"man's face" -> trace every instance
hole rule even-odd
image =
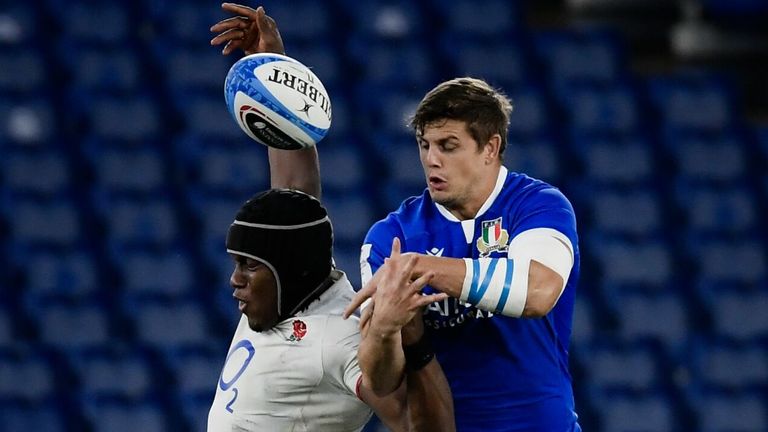
[[[253,330],[257,332],[268,330],[276,324],[278,316],[277,307],[277,285],[275,276],[267,266],[259,261],[236,254],[230,254],[236,264],[229,282],[234,289],[233,297],[239,301],[239,310],[247,317],[249,326]]]
[[[425,173],[429,193],[433,201],[462,214],[472,209],[476,202],[482,203],[486,198],[478,194],[478,186],[487,182],[480,181],[491,175],[495,177],[495,172],[486,162],[488,158],[486,146],[479,150],[477,143],[469,133],[465,122],[456,120],[444,120],[425,125],[422,135],[416,137],[419,144],[421,163]],[[466,214],[470,219],[474,214]]]

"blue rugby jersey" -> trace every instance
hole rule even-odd
[[[456,420],[458,431],[579,431],[568,367],[568,349],[579,269],[579,256],[575,217],[572,206],[561,192],[552,186],[522,174],[511,172],[502,167],[494,191],[473,220],[459,221],[444,208],[432,202],[427,189],[422,195],[405,200],[399,209],[374,225],[369,231],[362,249],[361,263],[364,282],[381,266],[385,257],[389,256],[393,236],[399,237],[404,251],[454,258],[507,257],[507,245],[517,235],[532,228],[549,228],[557,230],[569,238],[574,249],[574,264],[564,290],[555,307],[542,319],[511,318],[476,309],[453,298],[431,304],[424,314],[425,325],[454,396]],[[426,287],[424,292],[435,292],[432,288]]]

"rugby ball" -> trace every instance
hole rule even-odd
[[[312,147],[325,137],[330,127],[332,115],[331,104],[328,94],[322,83],[310,69],[295,59],[283,55],[271,53],[258,53],[241,58],[230,68],[225,81],[225,98],[228,109],[237,124],[249,137],[262,144],[275,148],[293,150]]]

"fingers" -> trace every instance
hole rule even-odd
[[[222,3],[222,9],[233,14],[237,15],[241,15],[247,17],[248,19],[255,20],[258,18],[258,13],[260,10],[263,15],[264,11],[263,6],[260,6],[256,9],[246,6],[233,3]]]
[[[222,52],[223,55],[227,55],[229,54],[238,48],[242,47],[242,40],[238,39],[234,40],[229,40],[223,49]]]
[[[236,28],[245,29],[248,27],[250,21],[246,18],[241,16],[235,16],[222,20],[215,24],[210,28],[210,31],[219,33]]]
[[[360,319],[359,328],[362,332],[367,327],[373,315],[374,308],[373,301],[368,306],[362,310]]]
[[[438,293],[434,294],[428,295],[422,295],[416,302],[417,307],[424,307],[435,302],[439,302],[444,300],[449,297],[446,293]]]
[[[390,258],[395,258],[399,256],[400,256],[401,250],[401,244],[399,238],[395,236],[393,239],[392,244],[391,252],[390,254]]]
[[[237,28],[233,28],[223,32],[211,39],[210,44],[216,46],[214,45],[219,45],[225,42],[229,42],[243,39],[247,32],[243,29]]]
[[[371,298],[376,291],[376,285],[371,283],[373,282],[373,279],[355,295],[349,305],[348,304],[343,313],[343,318],[346,319],[350,316],[369,298]]]
[[[412,282],[411,283],[410,288],[414,291],[421,291],[432,279],[435,275],[434,272],[429,271]]]

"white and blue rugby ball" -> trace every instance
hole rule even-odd
[[[225,99],[229,111],[241,129],[250,137],[260,143],[275,148],[293,150],[312,147],[325,137],[331,124],[331,103],[327,92],[322,83],[310,69],[296,60],[286,56],[272,53],[260,53],[247,56],[239,60],[230,68],[225,81]]]

